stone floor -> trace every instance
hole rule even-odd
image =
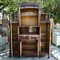
[[[27,56],[27,58],[21,57],[23,58],[18,58],[14,57],[10,58],[6,55],[5,55],[1,57],[0,56],[0,60],[56,60],[52,57],[48,59],[47,56],[41,58],[35,57],[28,58]]]
[[[23,57],[19,58],[13,57],[9,58],[8,52],[9,54],[8,50],[9,49],[7,49],[0,53],[0,60],[60,60],[60,48],[57,47],[52,45],[51,48],[51,57],[49,59],[48,56],[40,57],[41,58],[35,57],[29,57],[25,58]]]
[[[51,51],[52,50],[51,52],[53,56],[54,57],[58,60],[60,60],[60,47],[59,47],[52,45]]]
[[[37,58],[39,57],[24,57],[26,58],[23,57],[19,58],[13,57],[9,58],[8,52],[9,54],[8,50],[4,50],[6,51],[2,51],[4,52],[0,54],[0,60],[54,60],[56,59],[52,56],[51,58],[48,58],[48,56]]]

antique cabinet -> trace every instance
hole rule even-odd
[[[51,33],[50,27],[49,14],[42,14],[41,11],[40,4],[36,3],[20,3],[18,4],[19,8],[18,6],[19,10],[17,16],[18,14],[18,20],[14,20],[11,22],[10,23],[10,29],[9,40],[10,52],[10,56],[16,56],[23,57],[21,56],[26,57],[38,57],[43,56],[47,54],[49,58],[50,56],[50,48],[51,42],[50,43],[51,39],[50,35],[51,37],[50,31]]]

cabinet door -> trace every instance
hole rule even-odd
[[[12,23],[12,41],[18,41],[18,23]]]
[[[19,57],[20,55],[20,44],[18,40],[18,23],[12,23],[12,44],[13,56]]]
[[[12,33],[17,33],[18,31],[18,23],[12,23]]]
[[[20,46],[19,42],[13,42],[13,56],[19,57],[20,55]]]

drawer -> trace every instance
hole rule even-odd
[[[21,41],[30,39],[29,38],[29,36],[19,36],[19,40]]]
[[[39,36],[37,35],[31,35],[27,36],[19,36],[19,39],[20,41],[23,40],[21,41],[26,40],[39,40]]]
[[[36,36],[34,35],[30,37],[32,41],[33,40],[39,40],[39,36]]]

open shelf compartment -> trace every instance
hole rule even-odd
[[[39,29],[41,28],[37,27],[19,27],[19,34],[32,34],[39,35]]]
[[[27,8],[25,9],[21,9],[20,12],[20,16],[19,19],[20,17],[19,24],[21,26],[38,26],[38,9],[35,9]]]

